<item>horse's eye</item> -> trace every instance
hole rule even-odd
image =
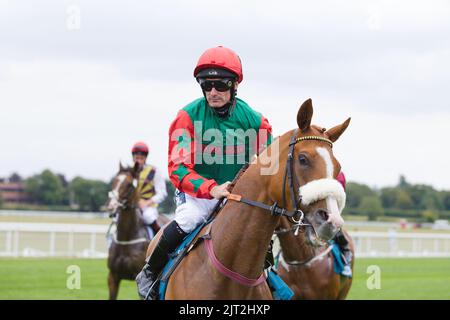
[[[301,153],[298,157],[298,158],[300,165],[305,166],[306,166],[310,163],[309,162],[306,156],[302,154]]]

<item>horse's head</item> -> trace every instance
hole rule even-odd
[[[309,99],[302,104],[297,115],[297,121],[299,129],[287,133],[280,138],[280,168],[282,168],[283,158],[287,159],[283,177],[278,174],[277,184],[278,193],[280,188],[280,183],[285,185],[284,191],[273,198],[285,203],[291,210],[299,209],[305,214],[303,219],[306,226],[306,234],[308,242],[313,245],[321,245],[325,241],[331,240],[344,224],[341,214],[345,204],[345,192],[342,185],[335,179],[342,169],[333,154],[332,145],[348,127],[350,119],[328,130],[315,125],[310,125],[313,113],[312,101]],[[275,191],[274,187],[270,188]]]
[[[116,175],[113,181],[112,186],[112,190],[108,194],[108,201],[106,205],[109,211],[113,213],[117,212],[119,208],[124,207],[133,203],[134,192],[137,186],[137,181],[139,174],[139,167],[137,162],[134,167],[123,167],[121,163],[119,165],[119,171]]]

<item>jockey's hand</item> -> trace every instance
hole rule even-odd
[[[231,193],[227,190],[230,184],[230,182],[228,181],[221,185],[215,186],[211,189],[210,194],[213,198],[218,199],[220,199],[229,195]]]

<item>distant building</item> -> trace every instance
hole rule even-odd
[[[0,196],[1,196],[4,203],[29,203],[30,199],[25,190],[25,184],[21,182],[7,182],[3,181],[1,182],[0,183]]]

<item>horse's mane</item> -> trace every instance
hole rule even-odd
[[[231,183],[230,182],[230,186],[229,191],[232,192],[237,182],[245,172],[249,166],[250,165],[248,162],[244,164],[238,172]]]

